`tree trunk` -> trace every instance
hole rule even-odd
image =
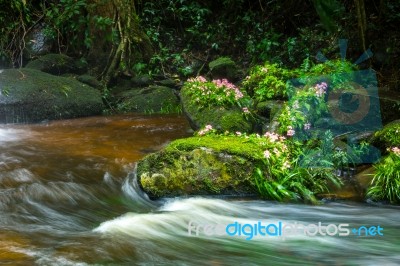
[[[95,21],[91,27],[91,34],[93,37],[93,45],[90,53],[92,58],[99,58],[99,54],[107,55],[106,64],[102,64],[104,68],[101,74],[101,78],[105,84],[109,84],[118,74],[123,73],[129,75],[131,67],[135,62],[135,60],[141,59],[147,61],[151,58],[153,51],[150,41],[146,34],[140,29],[139,20],[135,8],[135,0],[115,0],[111,1],[93,0],[92,10],[90,11],[91,17],[98,16],[109,18],[113,21],[112,27],[105,30],[97,29]],[[105,38],[105,34],[110,34],[107,36],[112,36],[111,43]]]

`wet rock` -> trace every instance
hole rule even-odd
[[[216,129],[222,132],[228,131],[233,132],[239,131],[248,133],[253,132],[255,122],[251,118],[247,119],[243,114],[243,111],[237,107],[226,108],[221,106],[215,107],[211,107],[203,108],[197,104],[195,104],[187,90],[190,89],[184,87],[181,91],[181,100],[184,113],[188,119],[191,126],[193,130],[197,130],[204,127],[205,125],[210,124]]]
[[[117,107],[119,111],[124,112],[154,113],[179,113],[181,109],[179,100],[177,96],[175,95],[174,90],[168,87],[161,86],[157,86],[153,85],[146,88],[140,89],[134,89],[124,92],[119,95],[120,102]]]
[[[212,141],[207,141],[209,146],[204,143],[195,143],[199,139],[194,137],[173,142],[161,151],[147,156],[138,163],[137,172],[139,181],[143,189],[152,198],[192,195],[234,195],[238,196],[249,195],[253,195],[257,193],[252,175],[255,166],[253,161],[247,157],[245,144],[242,144],[243,147],[237,147],[228,141],[224,143],[220,142],[222,146],[209,145]]]
[[[81,82],[90,86],[97,89],[101,89],[103,87],[101,83],[94,77],[86,74],[84,75],[78,76],[76,79]]]
[[[374,171],[374,167],[366,165],[368,166],[362,166],[355,175],[351,175],[350,177],[342,177],[343,186],[339,188],[332,186],[330,188],[330,194],[322,194],[318,195],[319,198],[332,199],[341,199],[359,201],[364,201],[366,196],[367,191],[373,178]]]
[[[159,85],[168,87],[173,88],[177,87],[178,83],[175,81],[171,79],[163,79],[165,80],[161,80],[156,83],[159,84]]]
[[[235,63],[231,58],[227,57],[221,57],[209,63],[209,68],[213,79],[221,79],[225,78],[231,81],[236,81],[237,79],[237,67]]]
[[[52,46],[52,42],[50,38],[46,37],[45,30],[46,25],[42,23],[40,23],[33,27],[33,28],[28,34],[25,38],[26,47],[25,48],[24,53],[25,57],[30,58],[36,57],[39,56],[46,54],[50,52]]]
[[[73,79],[69,78],[55,76],[33,69],[23,68],[21,69],[9,69],[3,70],[0,74],[0,123],[20,123],[39,122],[44,120],[48,120],[72,118],[101,114],[103,107],[102,99],[100,93],[95,89]]]
[[[85,63],[79,60],[77,61],[70,57],[62,54],[47,54],[39,58],[29,62],[25,67],[28,68],[34,69],[51,74],[56,75],[60,75],[68,73],[83,74],[86,70]]]
[[[152,77],[151,79],[150,75],[139,75],[137,76],[136,76],[131,79],[132,85],[134,87],[145,87],[150,86],[153,82]]]

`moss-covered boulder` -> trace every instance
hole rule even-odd
[[[134,89],[124,92],[119,95],[120,102],[118,105],[118,110],[122,112],[128,112],[151,113],[177,113],[181,112],[181,106],[178,98],[174,92],[174,90],[168,87],[160,86],[151,86],[141,89]]]
[[[33,69],[5,69],[0,74],[0,123],[8,123],[37,122],[45,120],[72,118],[101,114],[103,107],[102,99],[100,93],[94,89],[73,79],[55,76]]]
[[[203,137],[193,137],[174,141],[161,151],[147,156],[138,163],[137,172],[139,182],[143,189],[152,198],[189,195],[255,195],[257,192],[252,175],[256,164],[260,160],[263,153],[262,149],[258,143],[249,141],[245,139],[232,136],[207,136]]]
[[[87,74],[83,74],[85,75],[78,76],[76,79],[81,82],[90,86],[97,89],[101,89],[103,87],[100,81],[99,81],[94,77]]]
[[[66,73],[70,73],[83,74],[86,70],[87,67],[85,63],[80,61],[76,61],[72,58],[66,55],[60,54],[47,54],[39,58],[31,61],[24,67],[42,71],[50,74],[57,75],[61,75]]]
[[[213,79],[221,79],[225,78],[233,81],[237,80],[237,67],[235,63],[231,58],[227,57],[220,57],[215,60],[210,62],[209,65],[210,72]]]
[[[249,132],[253,132],[255,122],[250,118],[245,117],[242,110],[237,107],[233,106],[228,108],[223,106],[211,106],[204,108],[198,104],[195,103],[190,95],[189,90],[190,88],[184,86],[181,91],[180,95],[181,97],[181,101],[184,113],[188,119],[191,126],[193,130],[197,130],[209,124],[221,132],[229,131],[230,132],[235,132],[237,131],[251,133]]]

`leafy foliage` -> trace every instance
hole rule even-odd
[[[374,137],[382,144],[387,147],[388,146],[393,145],[397,146],[400,145],[400,123],[396,121],[392,123],[385,126],[384,129],[380,130],[381,131],[376,132]]]
[[[367,196],[371,197],[376,200],[388,200],[392,203],[400,203],[400,149],[396,147],[391,149],[390,148],[390,153],[382,162],[378,163],[375,167],[376,172],[368,190]]]
[[[333,164],[322,155],[317,157],[313,156],[311,165],[307,165],[306,161],[309,157],[304,160],[304,148],[302,143],[291,140],[273,133],[265,133],[269,141],[276,143],[283,143],[281,148],[276,147],[272,150],[265,150],[263,163],[255,170],[254,176],[256,184],[261,196],[270,199],[281,201],[304,201],[313,203],[317,203],[316,194],[328,191],[328,185],[333,184],[340,187],[341,182],[334,172]],[[327,152],[322,149],[313,149],[317,154]]]
[[[44,19],[46,23],[45,34],[50,38],[57,41],[60,48],[64,46],[71,48],[75,51],[82,49],[88,49],[93,46],[92,34],[90,31],[90,25],[92,24],[99,30],[103,30],[111,26],[113,22],[111,18],[104,17],[97,15],[91,16],[87,14],[87,10],[93,8],[96,4],[91,4],[86,0],[61,0],[57,2],[51,2],[48,7],[45,7],[45,15]],[[112,39],[110,34],[105,34],[104,38],[110,41]]]
[[[241,108],[244,108],[249,105],[249,98],[236,86],[225,79],[219,80],[207,81],[204,77],[200,76],[199,77],[190,79],[184,84],[184,86],[190,96],[192,100],[195,105],[201,108],[205,108],[211,106],[221,106],[228,107],[237,106]]]
[[[278,64],[272,64],[267,61],[264,65],[260,65],[253,67],[248,76],[243,83],[243,87],[247,90],[250,95],[258,101],[261,101],[269,99],[284,99],[288,97],[286,83],[289,79],[293,77],[293,73],[291,71],[279,66]]]

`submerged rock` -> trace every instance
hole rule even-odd
[[[103,104],[100,92],[74,79],[55,76],[36,70],[35,69],[9,69],[3,70],[0,74],[0,123],[22,123],[39,122],[45,120],[63,119],[102,114]]]

